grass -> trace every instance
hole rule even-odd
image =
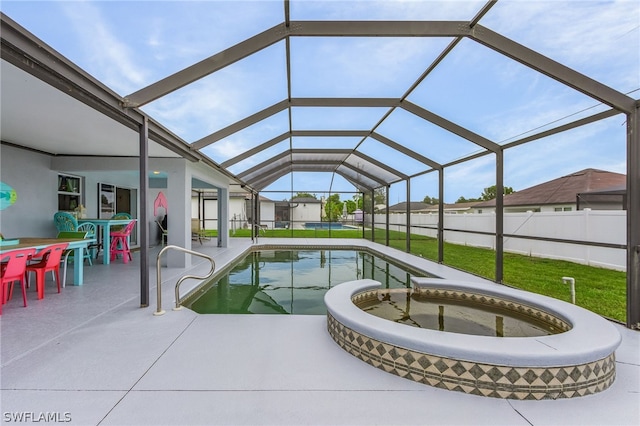
[[[503,284],[571,302],[570,287],[562,283],[562,277],[568,276],[576,279],[576,304],[605,317],[622,322],[626,322],[626,273],[564,261],[527,256],[504,252]],[[444,243],[444,264],[495,281],[495,251],[488,249]],[[272,229],[260,234],[260,237],[299,238],[362,238],[362,230],[309,230]],[[432,260],[437,261],[438,247],[437,239],[417,235],[411,235],[410,253]],[[406,247],[406,234],[390,230],[390,246],[404,251]],[[385,244],[386,230],[376,229],[375,234],[375,241]],[[232,236],[239,237],[251,237],[249,229],[240,229]],[[365,238],[371,239],[371,230],[366,230]],[[208,236],[216,236],[216,231],[207,231]]]

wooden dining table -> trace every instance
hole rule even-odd
[[[74,250],[74,263],[73,285],[79,286],[83,284],[83,270],[84,266],[83,255],[83,251],[87,249],[88,245],[96,242],[95,239],[49,238],[27,237],[17,237],[19,244],[5,245],[0,246],[0,255],[10,251],[18,249],[33,248],[39,251],[53,244],[68,243],[68,249]]]
[[[111,227],[117,225],[123,225],[125,226],[131,222],[138,219],[107,219],[85,218],[77,218],[78,225],[86,222],[90,222],[95,224],[97,228],[101,228],[102,239],[103,259],[103,264],[110,264],[110,239]]]

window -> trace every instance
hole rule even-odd
[[[82,202],[82,179],[79,177],[70,175],[58,174],[58,211],[74,211]]]

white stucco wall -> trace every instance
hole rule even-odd
[[[0,180],[13,188],[17,193],[17,200],[12,206],[0,211],[0,231],[6,238],[19,237],[54,237],[58,234],[53,222],[53,215],[58,210],[57,183],[57,171],[51,171],[51,156],[17,148],[5,145],[0,145]]]
[[[321,203],[303,203],[293,202],[290,210],[291,214],[290,218],[294,229],[304,229],[304,222],[321,222]]]
[[[229,228],[233,230],[234,226],[238,229],[248,227],[245,198],[234,197],[229,199]],[[200,219],[205,218],[205,229],[215,229],[217,226],[217,200],[213,199],[203,199],[204,209],[204,218],[200,211]],[[266,225],[271,229],[275,216],[275,203],[268,201],[260,201],[260,223]],[[191,200],[193,218],[198,218],[198,196],[193,196]]]
[[[259,223],[265,226],[270,229],[273,228],[275,220],[275,202],[271,201],[260,201],[260,218]]]

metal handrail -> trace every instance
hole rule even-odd
[[[168,245],[161,250],[158,254],[156,263],[157,275],[157,309],[154,313],[155,317],[162,315],[166,312],[161,308],[162,301],[161,292],[161,270],[160,259],[163,254],[170,249],[173,249],[196,256],[204,258],[209,260],[211,264],[211,268],[208,274],[204,276],[188,275],[183,276],[176,282],[175,289],[176,305],[172,310],[179,310],[183,308],[180,304],[179,291],[180,284],[187,279],[195,279],[204,280],[210,278],[213,274],[215,270],[215,261],[211,257],[201,253],[186,249],[182,247],[172,245]]]
[[[256,243],[258,243],[258,239],[259,235],[261,229],[260,224],[254,224],[255,240]]]

